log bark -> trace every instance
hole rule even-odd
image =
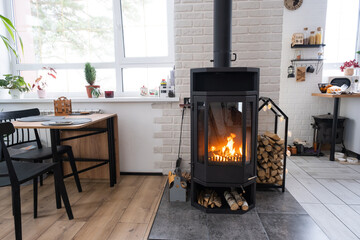
[[[231,210],[235,211],[239,209],[239,207],[231,193],[227,191],[225,191],[224,194],[224,196],[227,202],[230,207]]]
[[[239,207],[242,206],[243,202],[240,194],[234,189],[232,189],[231,192],[232,195],[234,196],[235,200]]]

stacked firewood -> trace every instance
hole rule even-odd
[[[266,132],[262,135],[258,135],[257,160],[257,183],[273,184],[282,185],[283,183],[283,162],[285,150],[284,140],[281,139],[276,133]]]
[[[206,190],[203,190],[199,193],[197,198],[198,200],[198,204],[203,206],[206,208],[210,207],[213,208],[216,206],[219,207],[223,206],[222,205],[221,199],[214,190],[208,189],[204,189]]]
[[[231,210],[235,211],[239,209],[240,207],[243,211],[247,211],[249,208],[248,204],[244,197],[243,197],[242,193],[238,193],[235,188],[231,188],[231,190],[229,191],[224,191],[224,197],[229,206]],[[221,207],[222,205],[221,199],[215,191],[210,189],[201,190],[197,197],[198,203],[200,205],[201,205],[206,208],[210,207],[212,208],[217,207]]]

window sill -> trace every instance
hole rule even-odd
[[[148,97],[115,97],[113,98],[70,98],[73,104],[74,103],[90,103],[88,102],[95,103],[147,103],[168,102],[179,102],[179,97],[170,98]],[[25,98],[23,99],[0,99],[0,103],[7,103],[11,104],[24,103],[52,103],[54,99],[46,98],[47,99],[31,98]]]

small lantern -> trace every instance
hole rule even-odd
[[[287,73],[288,71],[288,76],[286,77],[291,78],[295,78],[295,73],[294,75],[295,69],[293,65],[290,65],[288,68]]]

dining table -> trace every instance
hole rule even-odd
[[[36,116],[26,119],[18,119],[12,123],[16,129],[50,129],[50,143],[52,150],[54,161],[59,161],[59,157],[56,150],[58,145],[68,145],[72,146],[79,175],[80,178],[101,179],[108,179],[110,183],[110,187],[114,186],[120,176],[119,162],[118,143],[117,114],[91,114],[87,115],[48,116]],[[69,177],[73,175],[70,167],[68,163],[64,161],[63,168],[64,178]]]

